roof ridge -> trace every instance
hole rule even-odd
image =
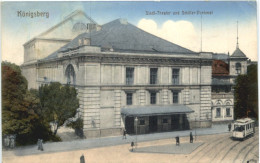
[[[132,26],[138,30],[139,30],[147,34],[157,38],[161,40],[159,41],[164,41],[169,43],[180,48],[186,49],[185,50],[190,52],[191,53],[195,53],[195,52],[187,48],[186,48],[174,43],[160,37],[146,31],[138,27],[127,21],[127,26],[128,24]],[[107,23],[103,25],[102,26],[106,25],[111,24],[114,22],[120,21],[122,18],[117,18],[119,19],[116,19]]]

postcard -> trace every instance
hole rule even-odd
[[[1,34],[2,60],[1,64],[2,94],[2,163],[27,162],[54,162],[82,163],[89,162],[150,162],[259,162],[258,96],[257,55],[257,1],[86,1],[22,1],[16,2],[6,1],[1,3]]]

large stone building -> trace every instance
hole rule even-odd
[[[126,127],[127,133],[146,133],[162,131],[189,129],[195,126],[200,127],[207,127],[211,126],[212,118],[212,93],[211,89],[212,79],[212,73],[213,53],[197,53],[162,39],[146,32],[136,27],[123,19],[118,19],[101,26],[80,11],[73,13],[60,23],[52,28],[24,44],[24,63],[22,66],[23,75],[28,79],[29,88],[37,88],[42,84],[47,84],[51,82],[59,82],[63,84],[69,84],[77,88],[80,102],[80,115],[84,121],[84,132],[87,138],[120,134],[122,129]],[[232,68],[238,58],[235,57],[233,61],[231,55],[230,64]],[[245,71],[243,64],[241,70]]]

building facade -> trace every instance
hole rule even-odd
[[[189,129],[195,127],[210,127],[216,113],[215,108],[218,110],[218,106],[221,98],[217,98],[212,91],[212,73],[213,53],[197,53],[167,41],[141,30],[123,19],[118,19],[101,26],[94,21],[82,12],[78,11],[73,13],[60,23],[47,31],[24,44],[24,64],[21,66],[23,75],[28,79],[29,88],[37,89],[40,85],[52,82],[59,82],[63,84],[69,84],[78,90],[78,96],[80,103],[79,113],[84,122],[84,133],[87,138],[92,137],[115,135],[121,134],[122,129],[126,129],[128,134],[136,133],[140,134],[164,131],[169,131]],[[230,96],[230,100],[221,100],[222,104],[233,106],[233,101]],[[233,108],[230,107],[230,113],[233,113]]]

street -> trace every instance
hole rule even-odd
[[[136,151],[134,147],[134,152],[131,152],[131,148],[130,144],[126,144],[111,146],[95,148],[65,151],[63,152],[53,152],[30,155],[19,156],[11,151],[3,151],[3,163],[19,163],[26,162],[39,163],[43,162],[52,163],[64,162],[71,163],[80,163],[80,156],[84,155],[86,162],[94,162],[98,163],[103,162],[111,162],[116,163],[127,162],[131,163],[142,162],[156,163],[161,162],[238,162],[236,163],[251,161],[251,162],[258,161],[259,157],[259,148],[258,150],[259,142],[258,143],[259,134],[258,127],[254,136],[243,141],[233,140],[230,137],[232,133],[225,133],[210,135],[205,135],[197,136],[197,140],[192,144],[189,143],[189,136],[183,137],[180,138],[180,147],[182,147],[185,153],[174,154],[174,152],[169,152],[169,148],[164,148],[160,151],[156,152],[156,146],[160,147],[163,146],[169,146],[176,150],[175,140],[174,138],[163,139],[143,142],[139,142]],[[198,143],[198,147],[192,149],[191,153],[186,151],[188,146],[193,146]]]

